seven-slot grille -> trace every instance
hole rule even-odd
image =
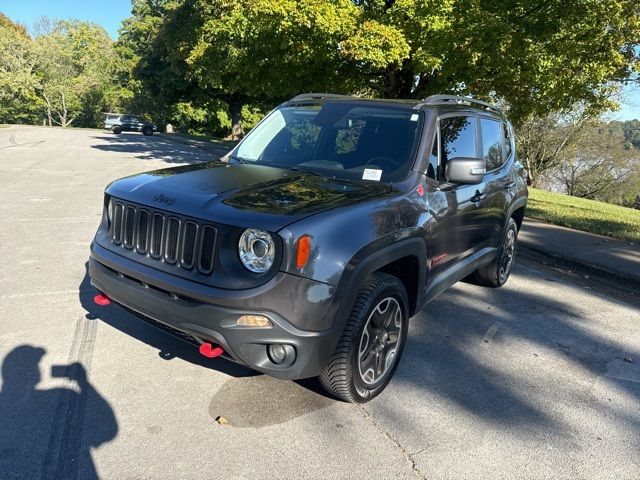
[[[194,268],[204,274],[209,274],[213,271],[215,253],[216,227],[195,220],[181,218],[169,213],[129,204],[113,199],[112,225],[111,238],[114,244],[121,245],[142,255],[149,255],[152,259],[163,260],[169,264],[177,265],[189,270]]]

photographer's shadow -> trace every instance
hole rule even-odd
[[[74,382],[68,387],[41,389],[37,388],[41,378],[39,363],[46,352],[43,348],[26,345],[16,347],[5,356],[2,365],[2,388],[0,392],[0,474],[3,479],[56,479],[73,478],[94,479],[98,477],[91,455],[91,450],[115,438],[118,431],[117,421],[110,405],[89,382],[84,367],[79,363],[52,368],[52,376],[66,378]]]

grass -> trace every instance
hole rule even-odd
[[[526,215],[531,218],[537,219],[579,230],[620,239],[640,244],[640,210],[632,209],[586,199],[535,189],[529,187],[529,198]]]

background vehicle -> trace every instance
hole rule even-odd
[[[111,130],[114,134],[119,134],[126,131],[132,131],[141,132],[145,135],[152,135],[157,130],[157,126],[154,124],[146,121],[135,115],[110,113],[105,115],[104,128]]]
[[[370,100],[323,94],[298,95],[266,116],[224,160],[145,173],[115,181],[106,190],[103,220],[92,244],[89,268],[92,284],[108,298],[132,310],[145,319],[198,346],[203,356],[223,356],[279,378],[296,379],[318,375],[324,388],[345,401],[364,402],[382,392],[398,366],[408,331],[408,320],[426,303],[464,277],[486,286],[501,287],[510,275],[527,198],[523,166],[517,161],[512,127],[498,109],[468,97],[434,96],[422,101]]]

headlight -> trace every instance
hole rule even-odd
[[[240,260],[247,269],[255,273],[263,273],[270,269],[273,263],[275,254],[275,244],[270,234],[264,231],[255,229],[247,229],[242,234],[239,241],[238,248]]]
[[[113,217],[113,202],[110,198],[107,208],[107,214],[108,224],[110,225],[112,221]]]

